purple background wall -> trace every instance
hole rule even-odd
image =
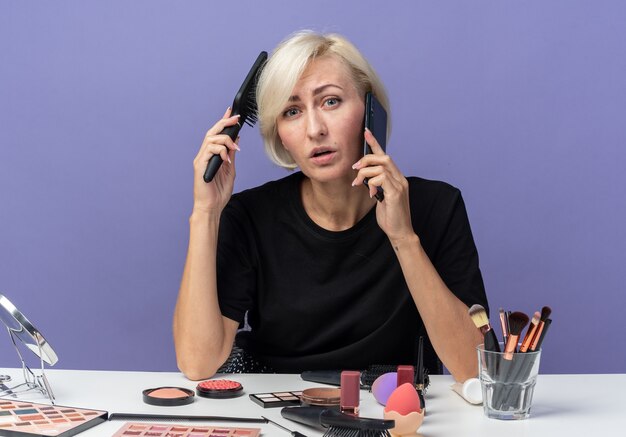
[[[386,82],[393,106],[393,131],[389,151],[405,173],[449,181],[463,190],[474,231],[491,306],[531,312],[546,304],[554,308],[554,324],[544,348],[543,373],[626,372],[626,348],[621,347],[623,326],[626,201],[625,197],[626,7],[622,1],[592,1],[304,2],[266,1],[221,2],[108,1],[0,2],[0,293],[6,294],[45,334],[60,356],[58,368],[175,370],[171,319],[185,255],[191,206],[192,160],[206,130],[224,111],[258,50],[273,48],[284,36],[300,28],[343,32],[361,48]],[[243,130],[236,189],[240,190],[286,174],[264,158],[258,130]],[[0,367],[19,365],[6,336],[0,335]]]

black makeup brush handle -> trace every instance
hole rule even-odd
[[[283,407],[281,410],[281,416],[289,420],[322,429],[325,427],[321,424],[321,413],[327,410],[322,407],[309,406],[307,407]]]
[[[512,380],[515,382],[523,381],[527,379],[535,363],[533,359],[525,359],[519,367],[514,371]],[[520,391],[519,387],[510,387],[504,401],[504,407],[511,406],[511,400],[513,400],[520,396]],[[530,352],[539,351],[546,333],[551,323],[551,319],[546,319],[544,322],[544,326],[539,340],[535,349]],[[535,355],[534,359],[538,359]]]
[[[203,176],[204,181],[208,183],[212,181],[220,167],[223,161],[220,155],[213,155],[209,160],[207,167]],[[228,135],[231,139],[231,140],[235,141],[238,135],[241,128],[240,121],[237,125],[225,127],[220,133],[220,135]]]
[[[518,360],[511,363],[510,378],[506,381],[513,383],[518,383],[527,379],[531,371],[534,364],[534,359],[528,359],[529,356],[523,354],[513,356]],[[501,404],[501,408],[504,409],[514,406],[521,393],[521,387],[512,384],[503,391]]]
[[[484,338],[484,344],[485,350],[495,352],[499,352],[501,351],[499,343],[497,338],[493,329],[490,329],[485,333]]]

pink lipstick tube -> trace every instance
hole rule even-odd
[[[357,417],[359,413],[360,393],[360,372],[356,371],[342,371],[341,376],[340,399],[340,411],[343,413],[349,414]]]

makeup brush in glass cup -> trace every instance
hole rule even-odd
[[[541,317],[541,313],[537,311],[534,314],[520,347],[520,354],[528,351],[531,345],[533,339],[536,333]]]
[[[496,335],[489,322],[485,308],[478,304],[474,304],[468,311],[469,314],[476,327],[480,330],[484,337],[484,345],[486,350],[497,352],[500,352],[500,347]]]
[[[505,346],[503,358],[499,363],[500,367],[500,373],[504,376],[502,380],[505,384],[511,382],[511,378],[515,373],[516,369],[514,368],[517,362],[514,361],[514,356],[516,352],[519,339],[524,328],[529,323],[529,318],[524,312],[513,312],[509,317],[510,334]],[[498,386],[498,390],[494,392],[495,401],[493,404],[496,408],[501,409],[506,401],[506,397],[510,394],[508,388],[504,385]]]
[[[537,330],[531,342],[530,349],[533,351],[539,349],[540,345],[540,341],[544,335],[544,331],[547,330],[546,323],[550,316],[552,311],[549,306],[544,306],[541,311],[541,315]]]
[[[551,323],[551,319],[548,318],[551,313],[551,307],[543,306],[541,313],[535,312],[534,316],[525,338],[520,348],[520,353],[525,353],[539,351],[544,337]],[[527,359],[525,365],[516,365],[511,380],[515,382],[526,379],[528,375],[532,370],[533,362]],[[511,388],[506,397],[505,404],[505,408],[511,406],[511,400],[516,399],[519,395],[519,390]],[[529,340],[527,340],[528,337],[533,337]],[[536,326],[532,325],[536,322]]]
[[[501,328],[503,335],[503,344],[506,344],[507,340],[508,340],[509,330],[508,314],[504,309],[500,308],[499,313]]]

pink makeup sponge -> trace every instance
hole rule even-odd
[[[376,379],[372,385],[372,391],[373,395],[377,402],[384,406],[387,404],[388,399],[397,386],[397,372],[391,372],[383,374]]]
[[[424,413],[420,408],[420,403],[418,394],[412,383],[404,383],[393,391],[388,400],[383,415],[385,419],[395,421],[395,427],[389,431],[393,437],[400,436],[415,436],[416,431],[421,425],[424,419]]]
[[[415,388],[412,383],[404,383],[393,391],[389,397],[384,411],[387,412],[394,411],[402,415],[407,415],[413,412],[421,412],[419,397]]]

